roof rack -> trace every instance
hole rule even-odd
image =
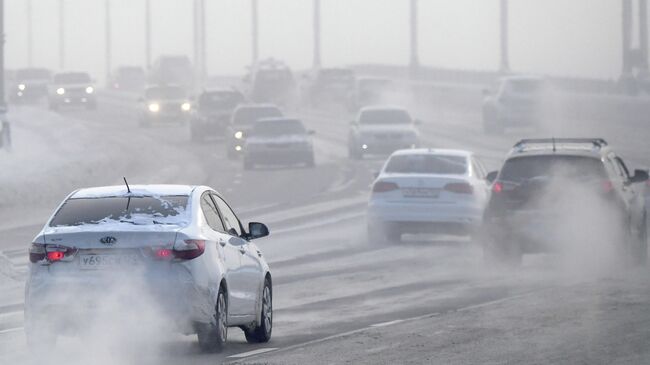
[[[516,143],[513,148],[522,149],[529,145],[538,144],[552,144],[554,151],[556,144],[588,144],[592,145],[596,148],[602,148],[608,145],[608,144],[604,139],[600,138],[544,138],[542,139],[523,139]]]

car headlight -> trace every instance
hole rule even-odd
[[[92,86],[88,86],[85,90],[87,94],[92,94],[94,92],[94,88]]]
[[[184,111],[190,111],[191,107],[191,104],[186,102],[181,105],[181,109]]]
[[[236,147],[235,145],[235,150],[239,152],[242,151],[242,146],[238,145]]]
[[[63,88],[58,88],[56,91],[56,92],[58,95],[62,95],[65,94],[65,89]]]
[[[160,108],[160,105],[156,103],[152,103],[148,105],[148,110],[153,113],[159,112]]]
[[[242,139],[243,137],[243,132],[241,131],[237,131],[236,133],[235,131],[234,137],[237,139]]]
[[[26,86],[25,84],[19,84],[18,87],[18,89],[22,91],[25,90]]]

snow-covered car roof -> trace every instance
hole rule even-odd
[[[158,185],[130,185],[131,196],[167,196],[190,195],[195,188],[195,186],[185,185],[173,185],[162,184]],[[116,186],[93,187],[80,189],[73,194],[70,198],[98,198],[105,197],[128,196],[129,194],[126,185],[114,185]]]
[[[394,105],[373,105],[371,106],[367,106],[360,109],[360,113],[367,111],[389,111],[396,110],[409,112],[406,108]]]
[[[472,153],[468,151],[463,150],[451,149],[438,149],[421,148],[417,149],[404,149],[393,152],[392,156],[399,155],[401,156],[406,155],[440,155],[451,156],[468,157],[472,155]]]

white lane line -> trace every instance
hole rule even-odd
[[[403,320],[399,319],[401,320],[396,320],[385,322],[370,325],[370,327],[383,327],[388,326],[400,323],[405,321]]]
[[[22,331],[23,329],[23,327],[18,327],[14,328],[11,328],[3,330],[0,330],[0,335],[3,334],[15,332]]]
[[[268,352],[273,351],[279,349],[277,348],[263,348],[259,349],[229,356],[227,357],[231,358],[243,358]]]

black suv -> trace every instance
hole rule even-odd
[[[492,182],[492,191],[483,219],[484,248],[486,259],[511,264],[519,264],[524,253],[551,252],[574,249],[586,254],[607,247],[612,247],[636,264],[643,264],[647,261],[646,222],[646,210],[644,200],[644,184],[637,184],[648,180],[648,170],[635,170],[632,176],[623,160],[612,151],[603,139],[527,139],[517,143],[509,153],[501,170],[488,173],[488,180]]]
[[[233,110],[240,104],[245,102],[245,98],[242,93],[236,90],[208,90],[201,93],[197,101],[190,120],[190,127],[191,137],[193,141],[201,141],[208,137],[225,137],[225,133],[228,127]]]

